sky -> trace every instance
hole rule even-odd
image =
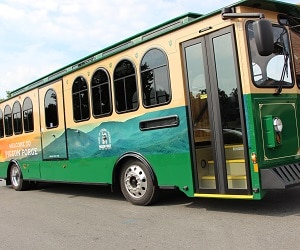
[[[238,1],[236,0],[156,0],[151,1],[131,0],[124,1],[118,0],[45,0],[41,1],[33,0],[0,0],[0,98],[6,98],[6,91],[11,91],[28,84],[46,75],[86,56],[150,28],[188,12],[206,14]],[[290,3],[299,3],[300,0],[285,0]]]

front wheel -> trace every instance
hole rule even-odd
[[[26,189],[27,187],[27,181],[26,183],[23,179],[23,176],[21,170],[17,164],[13,164],[10,170],[10,180],[13,188],[17,191],[22,191]]]
[[[126,163],[123,167],[121,171],[120,180],[120,184],[122,192],[125,198],[130,202],[135,205],[149,205],[155,201],[158,195],[158,187],[154,184],[154,179],[150,173],[151,170],[141,162],[137,160],[131,160]]]

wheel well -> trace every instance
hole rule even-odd
[[[7,168],[7,170],[6,177],[7,175],[6,180],[6,185],[10,185],[11,184],[10,177],[10,172],[11,166],[15,163],[11,161],[8,165]]]
[[[151,166],[147,160],[142,156],[140,154],[134,153],[130,153],[128,154],[122,155],[117,161],[114,167],[113,174],[113,178],[112,189],[115,190],[120,190],[120,185],[119,180],[121,172],[122,166],[127,162],[131,160],[138,160],[140,161],[148,168],[153,180],[154,184],[157,185],[157,179],[155,174]]]

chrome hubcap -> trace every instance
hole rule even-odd
[[[131,166],[126,170],[124,178],[125,187],[130,195],[135,198],[140,198],[146,193],[147,189],[147,179],[145,173],[142,168],[136,165],[132,166]]]
[[[13,186],[17,187],[18,185],[19,187],[20,181],[20,172],[18,167],[14,166],[12,169],[11,174],[11,179]]]

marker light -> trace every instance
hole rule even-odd
[[[256,164],[257,162],[257,157],[256,153],[252,152],[251,157],[252,163]]]
[[[273,119],[274,130],[279,133],[282,132],[283,127],[282,120],[280,118],[276,117]]]

